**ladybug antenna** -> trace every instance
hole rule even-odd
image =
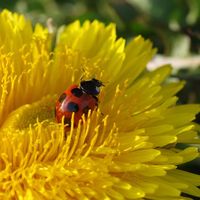
[[[84,78],[85,74],[85,70],[82,66],[81,71],[82,69],[82,75],[80,79],[82,81]]]
[[[82,81],[84,77],[84,75],[82,75],[80,79]]]

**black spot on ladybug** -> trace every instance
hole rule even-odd
[[[64,99],[65,99],[67,95],[64,93],[59,97],[58,101],[61,103],[62,103]]]
[[[77,88],[75,88],[71,90],[71,92],[74,96],[79,97],[81,97],[83,93],[81,89]]]
[[[71,124],[71,119],[66,117],[64,119],[64,124],[69,126],[70,128]]]
[[[70,112],[77,112],[79,110],[79,106],[75,103],[73,102],[69,102],[67,106],[67,110]]]
[[[82,111],[83,111],[83,113],[87,115],[90,108],[91,107],[88,106],[84,107]]]

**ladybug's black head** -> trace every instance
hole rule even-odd
[[[100,93],[100,89],[98,89],[102,86],[104,86],[102,82],[94,78],[93,79],[86,81],[81,81],[80,85],[80,89],[84,92],[90,95],[94,95],[95,96],[99,94]]]

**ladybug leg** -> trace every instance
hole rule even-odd
[[[91,107],[87,106],[83,108],[83,112],[85,115],[86,117],[88,114],[88,112],[90,108]]]
[[[101,112],[100,112],[103,117],[105,114]]]
[[[71,119],[66,117],[64,119],[64,125],[68,126],[66,127],[71,127]]]
[[[96,101],[96,110],[98,107],[99,99],[94,95],[92,96]],[[100,112],[103,117],[104,115],[104,113]]]
[[[94,98],[96,102],[96,106],[98,107],[99,100],[98,99],[95,95],[91,96]]]

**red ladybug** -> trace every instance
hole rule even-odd
[[[85,81],[80,81],[80,86],[76,85],[72,85],[66,90],[64,92],[59,98],[56,103],[55,114],[56,120],[59,124],[62,120],[63,115],[64,117],[64,124],[68,126],[66,127],[71,127],[71,119],[73,111],[75,113],[74,118],[74,127],[76,127],[83,114],[87,114],[89,110],[93,111],[98,105],[98,100],[97,96],[100,92],[100,87],[104,85],[103,84],[102,82],[98,80],[93,78],[93,79]]]

